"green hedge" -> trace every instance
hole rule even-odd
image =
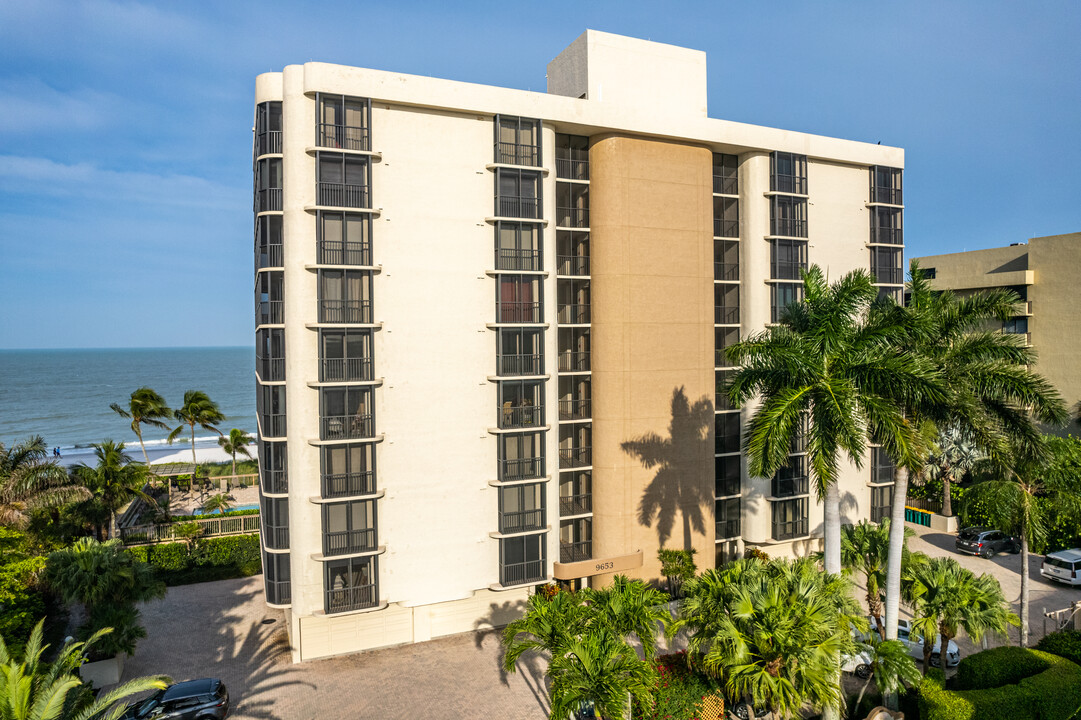
[[[197,515],[182,515],[172,516],[172,521],[179,522],[196,520],[215,519],[225,517],[259,515],[259,508],[252,509],[234,510],[223,513],[216,512]]]
[[[1063,657],[1081,665],[1081,631],[1069,629],[1055,632],[1042,637],[1035,648],[1039,650]]]
[[[1006,664],[1017,662],[1030,669],[1043,665],[1045,669],[1027,677],[1019,678],[1016,683],[961,690],[946,689],[942,672],[936,669],[930,669],[920,688],[919,708],[921,720],[1070,720],[1081,708],[1081,666],[1063,658],[1039,651],[1014,648],[997,648],[972,655],[969,659],[982,655],[990,656],[976,661],[974,670],[967,671],[966,678],[969,682],[991,682],[1008,675],[1016,677],[1017,673],[1009,669],[991,670],[988,666],[994,662]],[[1034,657],[1021,659],[1021,654],[1029,654]]]
[[[964,658],[959,665],[951,688],[958,690],[984,689],[1016,684],[1025,678],[1033,676],[1048,669],[1052,665],[1042,655],[1030,652],[1024,648],[1007,646],[983,651]]]
[[[198,540],[191,548],[185,543],[172,543],[126,548],[135,558],[151,564],[164,582],[171,586],[250,576],[262,572],[259,534],[207,538]]]

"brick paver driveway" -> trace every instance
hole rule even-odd
[[[430,720],[477,718],[539,720],[547,717],[547,693],[544,687],[544,661],[524,658],[515,674],[504,674],[499,667],[501,655],[498,636],[490,633],[460,635],[424,643],[293,665],[288,654],[282,613],[264,606],[261,575],[251,578],[170,588],[166,599],[143,606],[142,613],[149,634],[125,666],[125,679],[140,675],[162,673],[179,680],[210,676],[222,678],[229,689],[234,708],[230,717],[239,720],[260,718],[278,720],[335,719]]]

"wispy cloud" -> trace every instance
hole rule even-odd
[[[0,133],[53,133],[57,131],[89,130],[98,129],[108,124],[108,117],[116,114],[127,102],[121,97],[86,88],[82,88],[68,92],[60,91],[36,79],[0,80],[0,105],[4,110],[0,115]]]

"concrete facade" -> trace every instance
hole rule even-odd
[[[868,264],[878,245],[874,217],[881,207],[899,219],[903,150],[707,118],[704,53],[588,30],[548,66],[549,93],[535,93],[318,63],[291,66],[256,78],[255,166],[257,383],[267,601],[285,609],[295,661],[430,639],[510,620],[538,583],[604,584],[615,571],[657,581],[660,547],[695,548],[700,568],[754,545],[778,555],[806,554],[820,546],[822,510],[804,484],[749,477],[737,443],[744,411],[723,408],[723,345],[770,325],[798,267],[819,263],[834,277]],[[853,521],[883,510],[867,470],[848,467],[842,475],[843,513]],[[898,194],[884,201],[875,195],[876,170],[895,173]],[[884,244],[900,263],[900,231]],[[796,515],[778,525],[778,506]],[[882,279],[884,291],[896,292],[892,276]]]

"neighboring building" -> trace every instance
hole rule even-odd
[[[1081,233],[1030,238],[1027,243],[1015,243],[1005,247],[923,257],[918,259],[924,274],[936,289],[953,291],[962,296],[980,290],[1000,288],[1012,290],[1020,296],[1019,314],[1002,323],[1003,332],[1020,334],[1037,353],[1038,361],[1035,369],[1057,388],[1069,408],[1076,406],[1081,397],[1081,320],[1076,304],[1077,281],[1081,273]]]
[[[802,295],[799,270],[812,262],[828,267],[832,279],[856,268],[873,269],[884,292],[900,295],[903,150],[707,118],[705,54],[588,30],[548,66],[548,95],[314,62],[257,77],[254,146],[258,404],[266,591],[269,604],[286,608],[295,660],[431,638],[509,621],[538,582],[605,583],[617,572],[657,580],[659,546],[695,548],[701,568],[753,545],[777,555],[807,554],[820,546],[822,512],[810,489],[801,447],[776,478],[749,478],[739,450],[741,412],[731,410],[719,391],[728,373],[723,348],[775,321],[786,303]],[[862,471],[847,465],[842,474],[843,511],[849,520],[888,514],[893,470],[875,450]]]

